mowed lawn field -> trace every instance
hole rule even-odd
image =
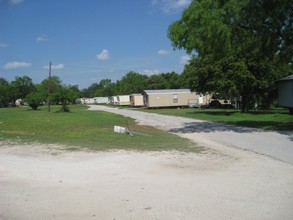
[[[242,113],[238,110],[232,109],[202,109],[180,108],[174,108],[170,109],[144,109],[143,111],[152,113],[156,113],[166,115],[171,115],[190,118],[195,119],[211,121],[224,123],[247,127],[258,128],[268,130],[282,131],[289,130],[293,131],[293,115],[289,115],[287,109],[279,108],[274,109],[265,111],[251,111],[247,113]]]
[[[72,105],[69,113],[63,113],[59,112],[60,106],[52,106],[49,113],[46,107],[42,107],[38,110],[34,111],[29,107],[13,108],[0,108],[0,141],[12,141],[12,143],[32,143],[32,142],[64,145],[68,150],[77,150],[81,148],[85,148],[93,150],[110,150],[117,149],[147,151],[163,151],[174,150],[192,152],[198,152],[202,149],[190,141],[169,133],[157,129],[149,126],[143,126],[137,125],[133,119],[110,113],[97,111],[88,111],[86,106],[80,106]],[[133,136],[122,134],[114,133],[114,125],[128,127],[134,134]]]

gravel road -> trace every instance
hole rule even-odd
[[[271,157],[288,163],[293,164],[293,131],[281,132],[269,131],[265,131],[258,129],[240,127],[211,122],[204,121],[172,116],[168,116],[151,113],[147,113],[139,111],[133,110],[114,108],[103,106],[94,105],[89,108],[91,110],[97,110],[106,111],[130,117],[136,119],[141,124],[149,125],[161,128],[161,129],[175,133],[187,138],[191,139],[197,143],[204,145],[211,148],[218,147],[219,145],[243,149],[266,155]]]

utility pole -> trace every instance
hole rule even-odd
[[[50,113],[50,102],[51,88],[51,61],[49,64],[49,70],[48,85],[48,110]]]

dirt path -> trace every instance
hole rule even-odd
[[[52,219],[102,219],[117,220],[140,219],[144,220],[163,219],[177,220],[211,219],[224,220],[228,219],[273,220],[277,219],[288,220],[293,219],[293,165],[263,155],[228,147],[222,144],[207,140],[206,144],[213,145],[213,149],[203,154],[187,154],[175,152],[150,152],[146,153],[122,151],[104,152],[65,152],[60,146],[46,145],[13,145],[0,141],[0,219],[19,219],[23,220]],[[192,135],[191,132],[182,135]],[[167,122],[173,124],[175,120]]]

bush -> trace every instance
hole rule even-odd
[[[26,96],[26,100],[31,108],[34,110],[38,110],[37,109],[41,104],[41,103],[43,100],[43,95],[41,93],[37,92],[33,92],[31,93]]]

